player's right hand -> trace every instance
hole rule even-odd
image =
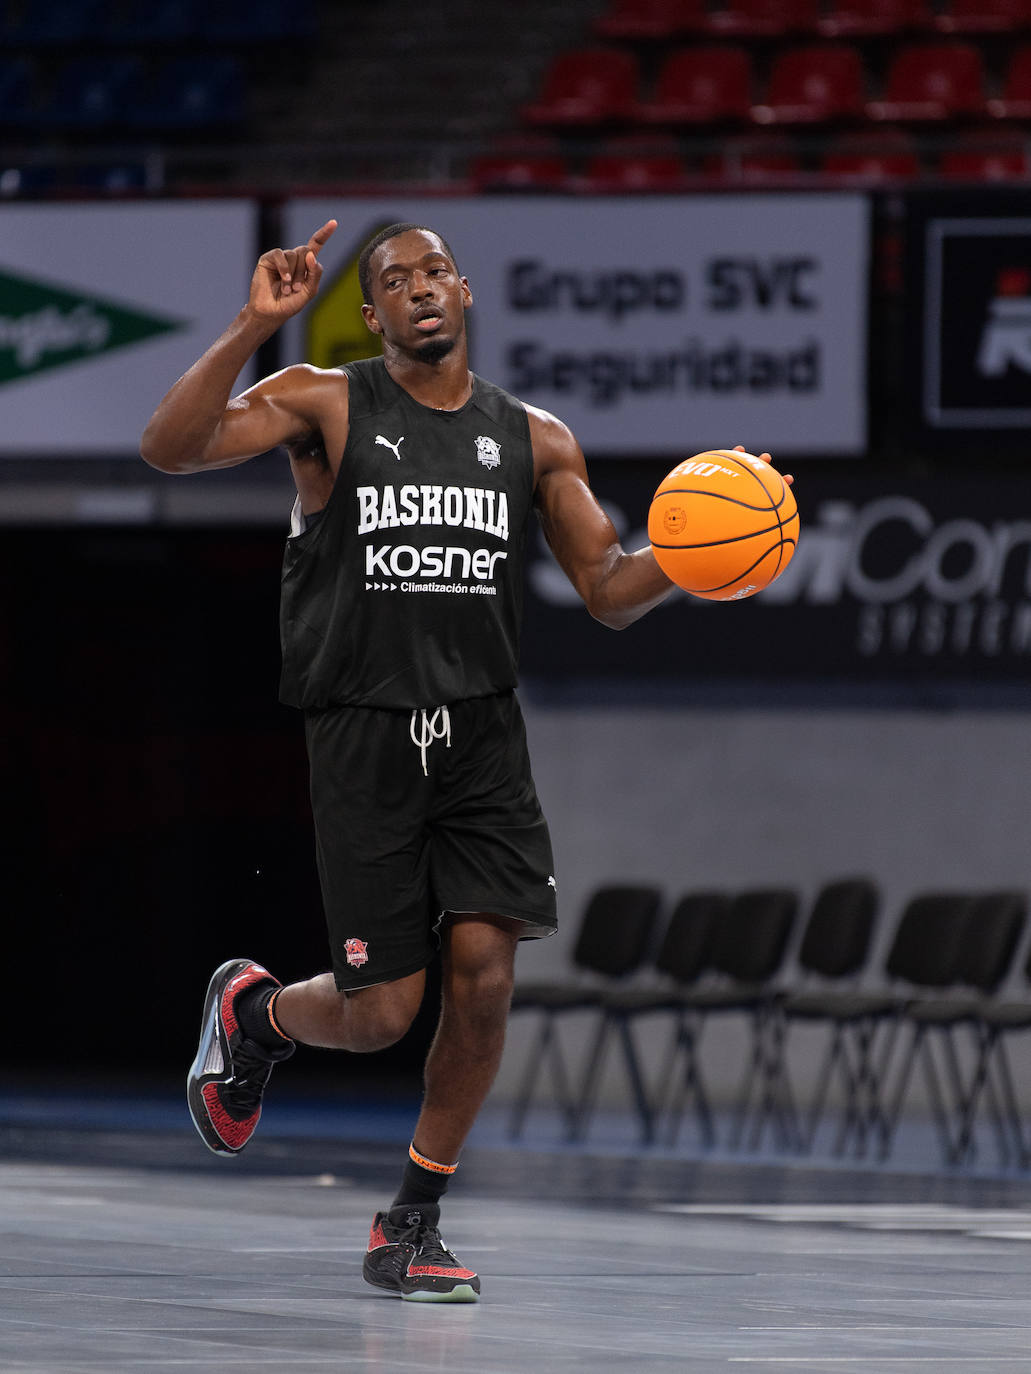
[[[330,220],[312,234],[307,243],[288,250],[276,248],[265,253],[259,258],[251,283],[248,305],[253,314],[280,322],[298,313],[317,293],[323,270],[318,260],[318,254],[337,228],[337,221]]]

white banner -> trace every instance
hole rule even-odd
[[[60,455],[126,455],[137,451],[142,430],[162,395],[226,327],[244,303],[255,258],[255,207],[245,200],[152,205],[6,204],[0,210],[0,454],[5,456]],[[254,379],[252,366],[241,379],[240,388]]]
[[[326,218],[337,218],[340,227],[321,256],[327,270],[318,302],[284,333],[285,360],[333,365],[377,350],[360,319],[355,264],[361,245],[379,228],[399,220],[426,223],[446,237],[475,296],[469,319],[473,370],[567,422],[590,454],[684,455],[710,447],[842,455],[862,452],[866,442],[865,378],[869,217],[865,197],[844,193],[575,200],[521,197],[431,200],[406,198],[298,199],[286,207],[284,247],[303,242]]]

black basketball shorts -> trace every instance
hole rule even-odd
[[[438,926],[444,913],[485,912],[525,922],[525,939],[551,935],[556,927],[556,888],[550,838],[531,776],[523,719],[514,693],[505,693],[415,712],[357,706],[333,707],[307,713],[306,728],[319,872],[337,986],[342,992],[395,980],[427,966],[438,947]]]

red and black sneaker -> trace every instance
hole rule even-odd
[[[438,1204],[400,1204],[383,1213],[377,1213],[372,1225],[368,1249],[363,1262],[363,1276],[370,1284],[398,1293],[405,1300],[428,1302],[475,1302],[479,1300],[480,1280],[475,1273],[462,1265],[445,1246],[437,1228],[440,1212]]]
[[[198,1052],[187,1077],[188,1103],[192,1119],[206,1145],[215,1153],[234,1156],[247,1144],[260,1118],[262,1095],[274,1064],[289,1057],[294,1051],[294,1041],[284,1039],[282,1047],[271,1050],[244,1036],[234,1008],[239,995],[260,985],[282,986],[265,968],[247,959],[233,959],[218,967],[207,988]]]

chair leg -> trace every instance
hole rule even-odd
[[[920,1024],[913,1026],[908,1046],[904,1054],[890,1101],[881,1115],[881,1127],[879,1131],[878,1156],[882,1161],[889,1156],[896,1132],[915,1062],[927,1048],[925,1043],[926,1027]],[[934,1091],[939,1091],[935,1080]],[[929,1071],[933,1076],[933,1064]]]
[[[693,1101],[704,1148],[710,1148],[716,1143],[710,1104],[700,1066],[698,1051],[705,1020],[685,1014],[677,1029],[676,1054],[684,1058],[684,1071],[674,1079],[675,1087],[668,1109],[667,1144],[671,1147],[676,1144],[681,1118],[688,1102]]]
[[[636,1109],[641,1125],[641,1138],[644,1145],[654,1144],[655,1132],[655,1112],[648,1094],[632,1034],[629,1018],[624,1016],[619,1019],[618,1028],[625,1062],[633,1093]]]
[[[611,1021],[607,1012],[601,1012],[593,1043],[588,1052],[582,1090],[575,1104],[569,1135],[570,1141],[582,1141],[586,1136],[589,1120],[595,1107],[597,1091],[606,1054]]]
[[[1025,1138],[1022,1119],[1004,1039],[1000,1034],[997,1043],[995,1059],[1005,1114],[1010,1128],[1018,1166],[1023,1169],[1031,1165],[1031,1152]]]
[[[515,1097],[509,1119],[508,1135],[510,1139],[517,1139],[521,1136],[527,1114],[532,1100],[533,1092],[554,1032],[551,1016],[544,1012],[527,1056],[524,1071],[519,1090]]]

